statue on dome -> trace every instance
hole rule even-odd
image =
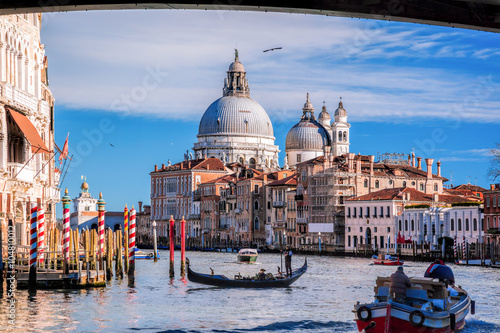
[[[202,155],[201,151],[198,151],[197,155],[197,159],[202,159]]]
[[[221,162],[222,161],[225,165],[227,162],[226,153],[224,152],[222,152]]]
[[[193,156],[192,152],[189,152],[189,160],[193,160]]]
[[[290,169],[289,168],[288,161],[288,156],[285,156],[283,169],[286,170]]]
[[[235,48],[235,61],[239,61],[238,52],[237,48],[236,50]]]
[[[168,166],[171,166],[171,161],[172,160],[168,159]]]

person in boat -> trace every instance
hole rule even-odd
[[[404,303],[406,299],[406,293],[407,289],[411,286],[411,282],[404,272],[403,266],[398,266],[396,272],[391,275],[390,280],[391,282],[389,291],[390,295],[393,295],[395,301],[399,303]]]
[[[455,279],[454,281],[454,276],[453,272],[449,266],[445,265],[445,263],[440,259],[436,259],[435,262],[430,265],[427,269],[424,275],[424,277],[429,277],[437,279],[439,279],[439,281],[444,282],[445,282],[447,286],[449,284],[454,285]]]
[[[258,275],[258,280],[262,281],[266,279],[266,276],[265,269],[261,269]]]
[[[286,250],[285,259],[285,263],[286,275],[291,276],[292,274],[291,262],[293,253],[289,247],[290,246],[286,246],[285,252]]]

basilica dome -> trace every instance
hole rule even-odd
[[[199,135],[229,134],[233,134],[249,136],[263,136],[273,138],[273,129],[271,121],[268,115],[262,106],[257,102],[249,97],[239,96],[223,96],[212,103],[207,109],[202,117],[199,126]]]
[[[309,101],[309,95],[303,109],[303,115],[301,118],[300,122],[293,126],[288,133],[286,139],[286,151],[294,149],[299,150],[322,150],[325,145],[331,145],[330,135],[323,125],[317,122],[314,113],[314,109]]]

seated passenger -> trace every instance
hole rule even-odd
[[[266,276],[265,269],[261,269],[259,274],[258,275],[258,280],[265,280]]]
[[[424,277],[429,277],[437,279],[439,279],[439,281],[444,282],[448,285],[449,284],[454,285],[455,280],[454,279],[454,275],[450,267],[445,265],[443,261],[439,259],[435,259],[437,260],[429,266],[424,275]]]

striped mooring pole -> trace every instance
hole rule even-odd
[[[186,221],[184,220],[184,216],[182,216],[182,218],[180,222],[181,242],[181,276],[184,277],[185,275],[185,264],[186,260],[185,249],[185,225]]]
[[[135,248],[136,226],[136,211],[132,205],[132,209],[130,211],[129,234],[129,269],[128,274],[129,280],[129,284],[133,284],[134,277],[135,271]]]
[[[455,236],[454,239],[454,261],[457,261],[458,260],[457,253],[457,236]]]
[[[37,220],[38,218],[38,250],[39,256],[38,254],[39,264],[43,265],[44,258],[45,242],[45,225],[44,214],[44,210],[42,204],[38,209]]]
[[[63,274],[69,274],[69,258],[70,236],[70,210],[69,206],[70,206],[71,199],[68,194],[68,190],[66,187],[65,194],[62,199],[63,207],[63,265]]]
[[[466,260],[466,239],[464,234],[463,239],[463,260]]]
[[[170,268],[169,272],[170,278],[174,278],[175,274],[174,265],[174,232],[175,222],[173,218],[173,215],[171,215],[171,219],[169,220],[170,224],[169,235],[169,240],[170,262]]]
[[[30,252],[29,267],[30,265],[29,272],[29,280],[28,282],[30,291],[36,291],[36,275],[37,253],[37,203],[31,203],[31,208],[30,231]]]
[[[104,246],[104,240],[105,218],[105,206],[106,202],[104,200],[102,196],[102,192],[100,193],[99,194],[99,200],[97,201],[98,209],[98,238],[99,260],[99,265],[102,269],[104,266],[104,257],[105,253]]]

